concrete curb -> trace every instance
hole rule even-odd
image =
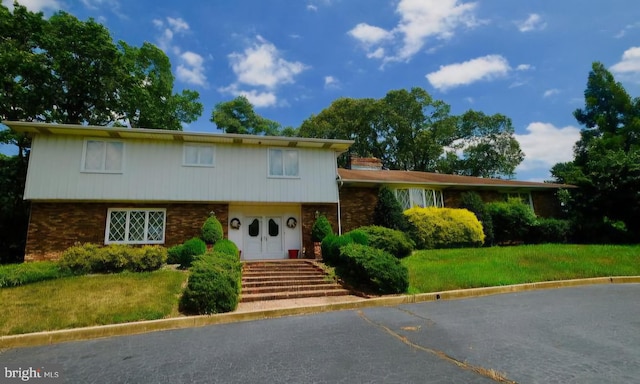
[[[0,337],[0,349],[22,347],[36,346],[109,337],[140,334],[159,331],[198,327],[209,325],[249,321],[296,315],[303,315],[333,311],[374,307],[381,306],[391,306],[432,301],[471,298],[491,295],[548,289],[603,284],[617,284],[640,283],[640,276],[626,276],[622,277],[606,277],[570,280],[544,282],[492,287],[447,291],[410,295],[394,295],[347,302],[272,309],[249,312],[235,312],[220,314],[183,317],[100,326],[5,336]]]

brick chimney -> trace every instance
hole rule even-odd
[[[351,169],[356,170],[382,170],[382,164],[381,160],[374,157],[361,157],[351,156],[350,163]]]

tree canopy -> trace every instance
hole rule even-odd
[[[514,135],[514,129],[510,119],[500,114],[490,115],[470,110],[460,116],[451,115],[449,105],[442,101],[433,99],[423,88],[413,88],[409,90],[402,89],[389,91],[382,99],[365,99],[342,98],[335,100],[329,107],[305,120],[297,133],[304,137],[350,139],[355,141],[350,153],[360,156],[373,156],[382,160],[384,166],[389,169],[427,171],[486,177],[513,177],[516,166],[525,158]]]
[[[556,164],[551,171],[556,181],[576,185],[577,189],[571,191],[567,203],[581,240],[590,241],[630,241],[637,242],[640,238],[640,165],[640,99],[632,98],[602,63],[594,62],[589,74],[585,93],[585,106],[576,110],[573,115],[583,127],[580,140],[576,144],[574,150],[574,161]]]
[[[239,96],[234,99],[229,101],[216,104],[212,112],[210,121],[226,133],[242,134],[265,135],[276,135],[280,134],[280,124],[274,121],[262,117],[255,112],[253,106],[245,96]]]

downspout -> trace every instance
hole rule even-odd
[[[337,205],[338,223],[338,235],[342,235],[341,220],[341,209],[340,194],[340,190],[343,184],[343,182],[339,174],[337,172],[336,182],[337,180],[338,188],[338,201]]]

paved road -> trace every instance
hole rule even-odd
[[[501,295],[480,298],[336,312],[154,333],[49,346],[8,350],[0,353],[0,368],[44,364],[60,364],[67,383],[363,383],[493,383],[501,378],[507,382],[530,383],[635,383],[640,375],[640,284],[628,284],[569,288]],[[5,381],[0,370],[0,383]]]

